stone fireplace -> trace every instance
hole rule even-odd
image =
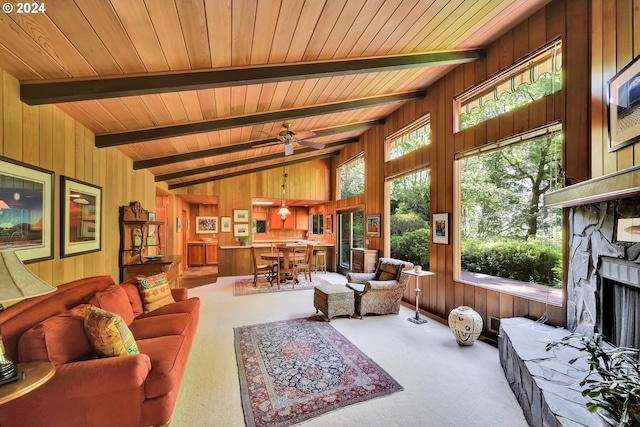
[[[626,198],[573,207],[569,214],[569,242],[567,293],[567,329],[581,334],[590,335],[596,332],[602,332],[607,340],[617,345],[638,345],[637,338],[640,326],[638,308],[640,289],[640,243],[618,241],[618,220],[628,218],[640,218],[640,198]]]

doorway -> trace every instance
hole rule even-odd
[[[337,211],[338,243],[338,257],[337,271],[342,274],[351,272],[352,265],[351,248],[364,248],[364,208],[358,208],[356,209]]]

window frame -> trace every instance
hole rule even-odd
[[[366,167],[364,155],[364,152],[361,152],[336,166],[336,200],[342,200],[359,195],[365,194],[366,178]],[[362,192],[346,197],[342,197],[342,168],[347,167],[352,164],[361,160],[363,165],[363,179]]]
[[[385,137],[385,161],[389,161],[394,160],[412,152],[427,146],[431,144],[431,126],[430,113],[428,113],[400,129]],[[429,141],[428,143],[395,157],[392,156],[392,146],[393,142],[409,134],[427,126],[429,129]]]

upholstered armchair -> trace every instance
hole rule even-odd
[[[410,278],[410,276],[402,271],[414,268],[412,263],[391,258],[379,258],[375,273],[348,273],[346,277],[348,282],[346,286],[353,290],[355,294],[355,312],[361,317],[367,313],[384,314],[390,313],[398,314],[400,309],[400,302]]]

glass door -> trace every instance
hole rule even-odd
[[[337,216],[339,234],[338,251],[338,273],[345,274],[351,271],[351,248],[364,248],[364,209],[357,209],[359,210],[338,211]]]

